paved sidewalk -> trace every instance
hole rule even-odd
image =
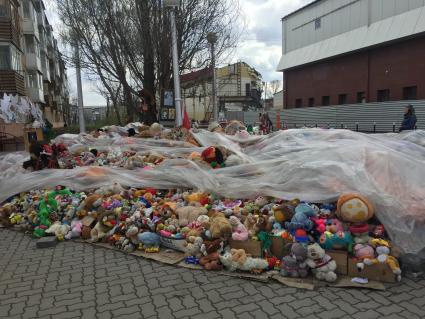
[[[277,283],[266,284],[217,275],[211,272],[189,270],[161,264],[88,244],[69,242],[61,243],[50,249],[35,249],[35,240],[19,232],[0,229],[0,318],[178,318],[283,318],[339,318],[406,318],[410,319],[425,318],[425,280],[415,282],[404,278],[402,284],[391,286],[386,292],[335,288],[322,288],[316,291],[309,291],[286,287]]]

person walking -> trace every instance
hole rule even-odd
[[[413,130],[415,127],[417,120],[415,113],[415,109],[414,109],[413,105],[409,104],[411,105],[406,106],[404,112],[404,119],[403,119],[401,127],[399,128],[399,132],[405,131],[408,130]]]
[[[141,100],[140,104],[139,115],[139,121],[146,125],[150,126],[154,123],[158,122],[157,115],[156,105],[154,96],[148,91],[145,89],[141,89],[143,90],[139,91],[139,96]]]

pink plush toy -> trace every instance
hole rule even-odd
[[[65,235],[65,239],[69,240],[71,239],[80,237],[82,230],[82,221],[80,220],[75,220],[71,222],[71,228],[69,232]]]
[[[233,216],[232,215],[229,219],[229,221],[232,227],[232,239],[238,241],[244,241],[248,239],[248,232],[246,228],[240,221],[237,217]]]

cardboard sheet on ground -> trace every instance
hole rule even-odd
[[[184,259],[184,253],[179,252],[171,250],[162,249],[157,253],[145,253],[144,251],[140,251],[138,250],[129,254],[136,256],[145,258],[172,265],[178,264],[180,262]]]
[[[312,202],[326,202],[336,200],[341,193],[352,192],[360,192],[371,200],[376,206],[376,215],[386,228],[392,241],[406,253],[411,254],[414,262],[425,262],[425,147],[422,146],[423,132],[412,133],[404,139],[400,136],[382,135],[369,135],[343,130],[302,129],[281,131],[265,136],[252,136],[244,139],[237,136],[229,136],[203,131],[194,134],[195,139],[203,146],[220,145],[230,149],[241,158],[245,164],[214,170],[183,158],[167,160],[153,170],[129,170],[106,167],[99,168],[85,167],[69,170],[45,170],[31,173],[19,171],[6,177],[0,173],[0,202],[17,193],[38,188],[53,187],[60,184],[76,190],[96,188],[118,182],[125,186],[164,188],[192,188],[214,193],[221,196],[231,198],[253,198],[260,195],[289,199],[297,198]],[[141,149],[155,148],[156,150],[170,153],[176,150],[183,155],[193,147],[182,142],[148,139],[124,139],[120,137],[98,140],[85,136],[79,136],[81,144],[101,143],[111,148],[124,146],[131,142]],[[9,156],[8,163],[12,160]]]

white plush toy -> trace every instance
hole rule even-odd
[[[337,267],[336,262],[328,255],[326,253],[324,249],[319,246],[321,245],[315,243],[308,246],[308,250],[306,264],[311,268],[317,279],[324,280],[328,282],[332,282],[336,281],[337,277],[335,271]]]
[[[227,252],[219,256],[220,260],[224,267],[230,271],[240,270],[254,272],[258,271],[262,271],[268,268],[268,263],[265,259],[259,258],[254,258],[246,255],[243,249],[238,250],[233,248],[230,252]]]

